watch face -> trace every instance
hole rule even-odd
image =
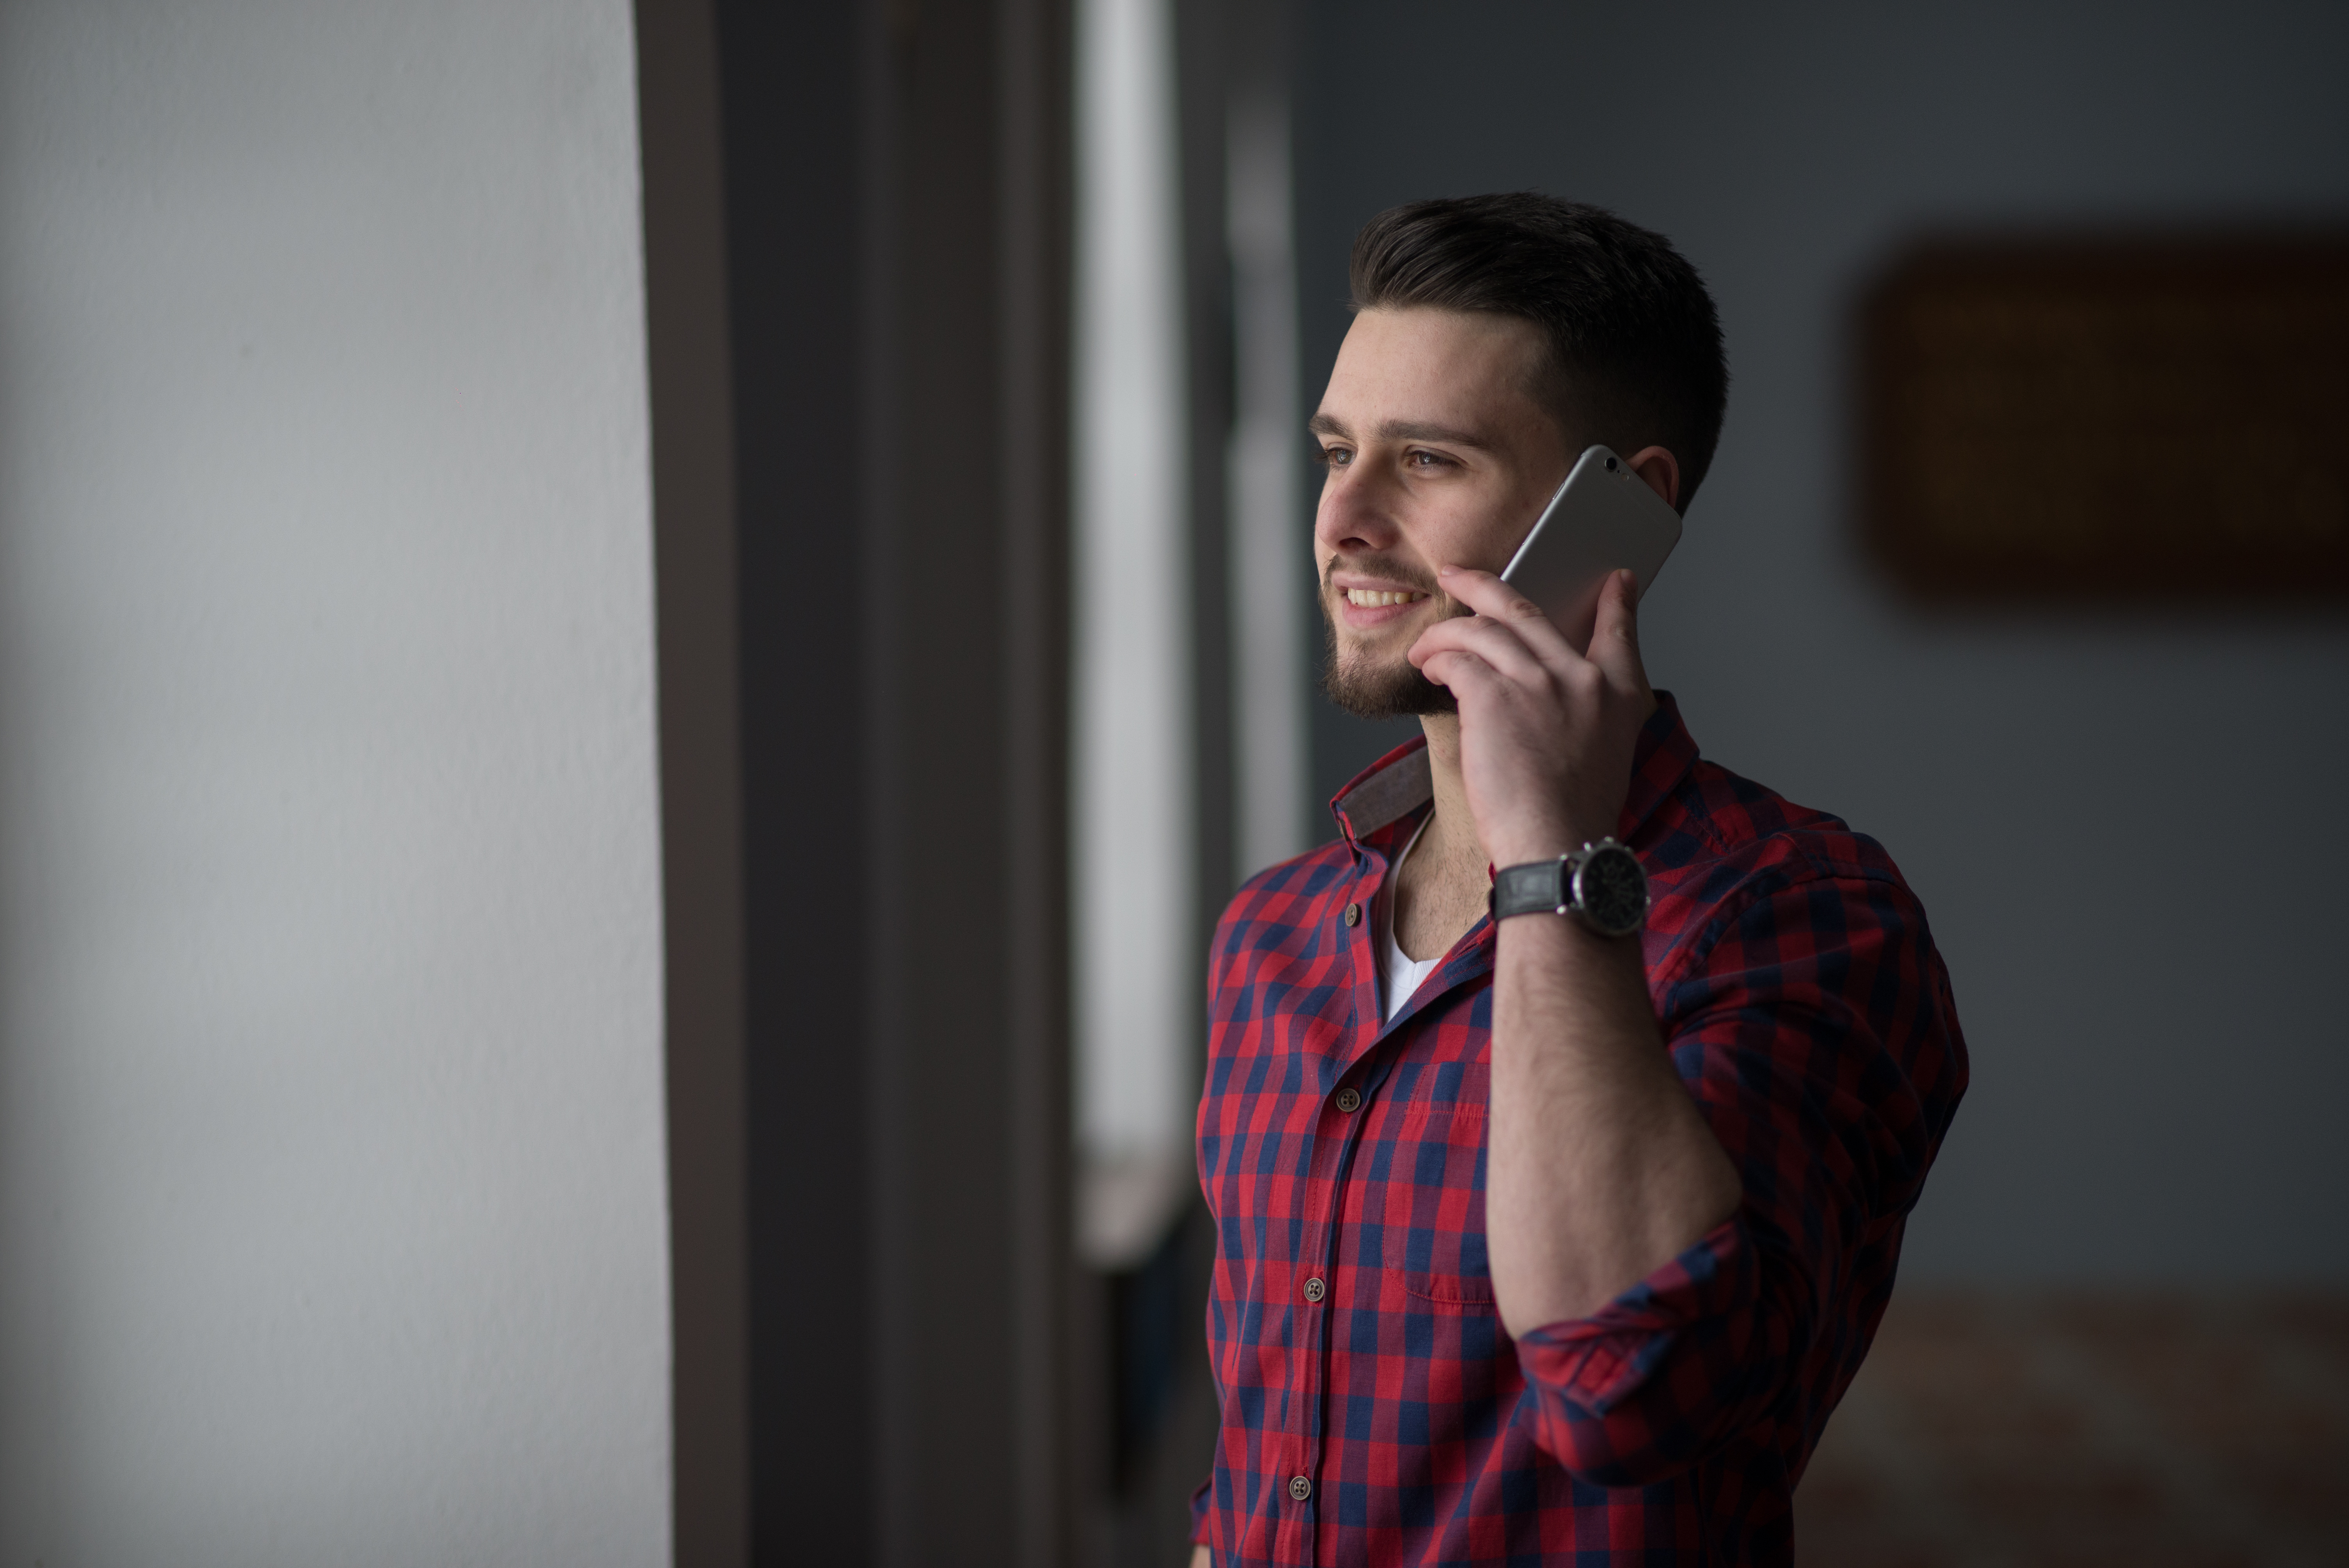
[[[1608,935],[1624,935],[1639,930],[1644,924],[1648,905],[1647,881],[1635,855],[1621,846],[1610,845],[1594,851],[1585,860],[1575,876],[1576,900],[1585,919],[1595,929]]]

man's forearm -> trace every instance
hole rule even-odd
[[[1636,938],[1603,939],[1567,917],[1536,914],[1505,920],[1497,934],[1486,1197],[1489,1262],[1499,1313],[1511,1335],[1590,1314],[1733,1214],[1743,1193],[1738,1174],[1671,1067],[1654,1018]]]

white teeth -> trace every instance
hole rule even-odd
[[[1416,592],[1391,592],[1362,590],[1347,590],[1349,603],[1361,607],[1377,607],[1414,602],[1425,595]]]

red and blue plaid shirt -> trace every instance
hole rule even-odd
[[[1619,836],[1640,856],[1654,896],[1642,949],[1651,993],[1672,1063],[1744,1180],[1736,1215],[1594,1315],[1510,1338],[1500,1324],[1487,1267],[1484,1202],[1494,934],[1489,919],[1464,934],[1391,1022],[1382,1022],[1373,898],[1431,798],[1423,741],[1402,746],[1357,778],[1333,802],[1343,838],[1250,879],[1223,915],[1211,952],[1209,1061],[1197,1123],[1199,1169],[1219,1241],[1206,1323],[1222,1418],[1218,1452],[1194,1513],[1216,1564],[1791,1563],[1791,1492],[1830,1412],[1859,1365],[1891,1291],[1903,1227],[1966,1082],[1966,1060],[1947,979],[1919,903],[1877,842],[1701,758],[1671,701],[1642,732]]]

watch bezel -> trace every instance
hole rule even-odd
[[[1561,858],[1567,902],[1559,906],[1558,913],[1570,914],[1594,933],[1609,937],[1628,936],[1642,929],[1652,903],[1644,870],[1634,852],[1609,836],[1588,843]],[[1638,911],[1621,923],[1607,923],[1585,895],[1584,874],[1594,861],[1619,855],[1630,865],[1640,888]]]

